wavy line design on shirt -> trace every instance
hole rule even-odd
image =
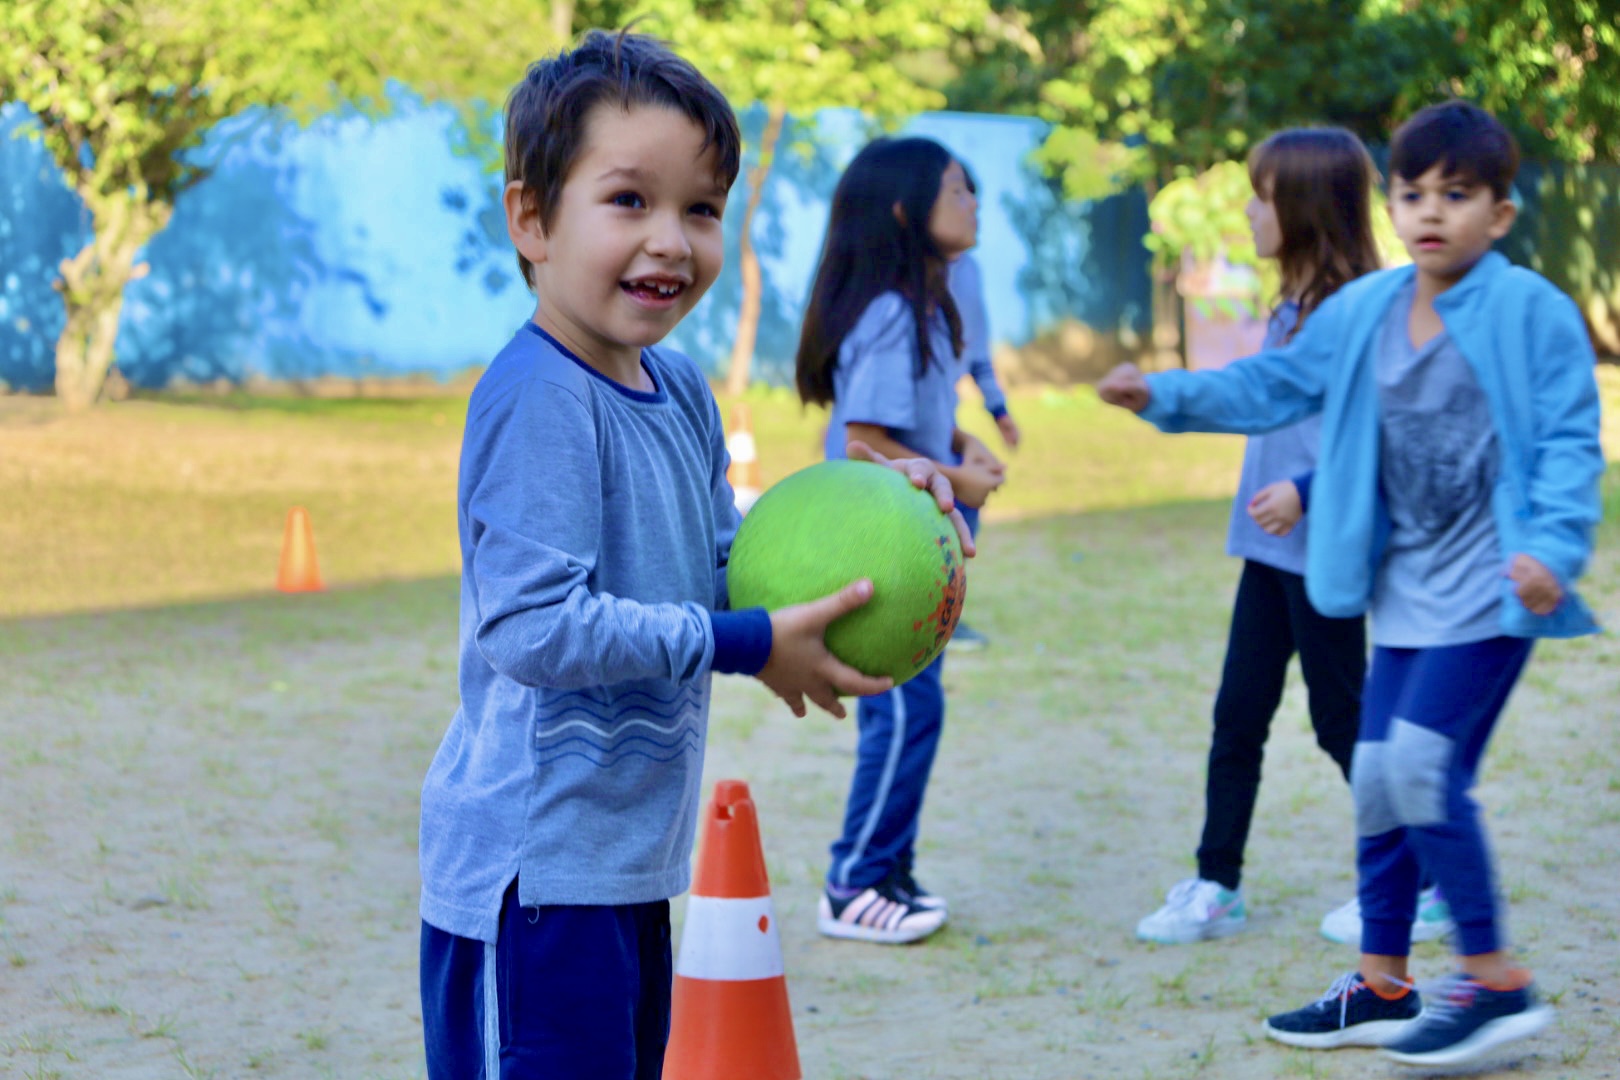
[[[607,735],[629,726],[658,726],[657,721],[673,721],[664,730],[672,730],[681,723],[681,718],[688,717],[695,711],[694,707],[688,707],[666,713],[645,709],[607,714],[592,712],[580,706],[572,706],[559,712],[543,714],[539,721],[541,738],[546,737],[549,733],[583,725],[603,732]],[[577,713],[578,719],[563,720],[563,718]]]
[[[607,752],[616,752],[635,743],[645,743],[660,750],[670,750],[680,747],[695,748],[701,742],[695,729],[689,728],[673,739],[663,740],[644,735],[638,735],[619,740],[608,746],[604,746],[583,736],[574,736],[549,742],[541,749],[541,753],[552,753],[570,744],[574,744]]]
[[[570,757],[580,757],[591,764],[604,768],[610,767],[625,758],[640,757],[659,764],[667,764],[687,755],[696,753],[696,747],[683,747],[670,754],[659,756],[637,749],[628,750],[605,760],[579,751],[572,750],[540,758],[537,763],[542,766]]]
[[[534,742],[540,765],[574,755],[603,768],[632,755],[666,763],[684,755],[701,753],[704,692],[695,687],[688,687],[668,701],[646,691],[632,690],[607,702],[578,692],[562,695],[571,702],[558,710],[556,698],[543,704],[545,711],[536,725]],[[667,707],[660,709],[626,702],[638,697]],[[602,710],[597,712],[582,703],[582,699]]]
[[[565,691],[547,697],[546,705],[556,705],[576,697],[601,707],[622,707],[627,699],[638,696],[645,697],[658,706],[669,706],[686,699],[696,700],[701,697],[702,691],[698,686],[689,684],[680,688],[669,698],[662,698],[648,690],[636,688],[603,697],[601,689]]]

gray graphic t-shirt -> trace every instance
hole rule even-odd
[[[1373,642],[1385,647],[1428,647],[1462,644],[1498,636],[1503,565],[1490,502],[1501,456],[1484,393],[1467,362],[1445,331],[1418,348],[1411,343],[1407,324],[1416,289],[1409,285],[1392,305],[1381,328],[1377,360],[1381,488],[1393,524],[1382,567],[1376,579],[1371,608]]]

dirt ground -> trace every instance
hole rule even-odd
[[[759,809],[805,1077],[1024,1080],[1413,1076],[1364,1050],[1311,1054],[1271,1045],[1258,1034],[1263,1015],[1305,1003],[1354,958],[1316,933],[1318,919],[1352,892],[1349,794],[1309,738],[1300,686],[1292,686],[1271,741],[1246,882],[1252,927],[1218,944],[1156,949],[1133,941],[1132,926],[1192,864],[1208,719],[1235,571],[1213,542],[1225,510],[1214,503],[992,524],[973,578],[969,618],[994,637],[990,649],[947,662],[950,717],[925,816],[918,875],[952,901],[953,922],[931,942],[901,950],[823,940],[814,933],[814,899],[852,765],[853,727],[820,716],[797,721],[749,680],[721,679],[715,698],[708,776],[747,779]],[[442,577],[323,594],[0,622],[0,1076],[24,1078],[402,1078],[422,1075],[415,975],[417,794],[422,772],[452,710],[456,582]],[[1495,838],[1514,939],[1560,1014],[1552,1033],[1515,1046],[1477,1076],[1620,1078],[1620,648],[1612,636],[1543,646],[1504,719],[1478,792]],[[1620,556],[1610,548],[1592,570],[1590,596],[1611,626],[1620,623]],[[1420,978],[1447,970],[1443,947],[1417,950]]]
[[[222,413],[131,402],[67,424],[25,398],[0,401],[0,732],[0,1077],[27,1080],[418,1078],[422,1073],[415,971],[417,802],[421,776],[454,707],[455,543],[447,522],[459,416],[451,401],[356,403],[339,411],[260,407]],[[1354,954],[1317,936],[1319,917],[1352,893],[1350,806],[1345,786],[1310,740],[1301,686],[1293,685],[1274,726],[1246,874],[1251,928],[1220,943],[1165,949],[1136,943],[1131,928],[1193,864],[1211,702],[1237,568],[1219,553],[1236,447],[1189,437],[1156,441],[1077,394],[1032,393],[1018,400],[1028,436],[1013,513],[991,518],[970,576],[969,619],[994,639],[986,652],[948,659],[949,721],[923,819],[918,874],[952,902],[953,922],[930,942],[901,950],[824,940],[814,933],[814,903],[853,761],[854,727],[819,716],[797,721],[748,679],[717,682],[707,777],[746,779],[758,804],[804,1074],[810,1080],[1110,1080],[1405,1077],[1418,1075],[1361,1050],[1311,1054],[1264,1041],[1259,1020],[1317,995]],[[1474,1075],[1620,1080],[1620,649],[1613,635],[1541,646],[1496,735],[1478,791],[1494,838],[1513,939],[1560,1017],[1552,1032],[1507,1050]],[[263,594],[289,500],[311,506],[331,592],[294,598]],[[818,442],[796,411],[759,401],[755,410],[777,471],[813,460]],[[1611,512],[1584,590],[1607,626],[1620,626],[1620,537]],[[1445,948],[1427,944],[1415,954],[1419,979],[1447,970]],[[1620,413],[1620,374],[1603,370],[1611,420]]]

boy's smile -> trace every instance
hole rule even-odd
[[[1396,231],[1421,276],[1435,291],[1441,291],[1462,278],[1490,249],[1494,242],[1507,234],[1517,214],[1511,201],[1497,198],[1489,186],[1470,178],[1444,172],[1439,163],[1411,181],[1395,175],[1390,188],[1390,213]]]
[[[728,193],[719,178],[715,149],[704,146],[704,131],[684,114],[667,108],[643,105],[624,110],[612,103],[596,105],[585,117],[586,145],[566,177],[550,228],[544,230],[533,212],[508,218],[513,241],[534,265],[537,324],[606,376],[635,389],[653,389],[640,364],[640,350],[661,340],[693,307],[718,276],[723,260],[722,215]]]

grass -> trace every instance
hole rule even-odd
[[[21,511],[0,516],[0,645],[0,784],[9,811],[0,821],[0,980],[30,1004],[26,1024],[0,1008],[0,1075],[419,1076],[419,1020],[414,1002],[416,790],[454,703],[457,581],[453,483],[464,400],[448,396],[376,402],[239,398],[128,402],[69,419],[33,399],[0,399],[0,484]],[[807,1077],[1361,1076],[1368,1059],[1287,1053],[1254,1037],[1258,1016],[1317,994],[1345,955],[1315,937],[1315,920],[1346,897],[1348,796],[1311,744],[1296,680],[1274,728],[1251,848],[1253,932],[1197,951],[1138,947],[1128,928],[1184,870],[1198,811],[1208,719],[1235,575],[1220,546],[1241,440],[1159,434],[1080,390],[1015,392],[1027,446],[1011,458],[1014,479],[991,505],[970,591],[974,622],[993,635],[990,650],[948,663],[949,733],[931,787],[919,858],[931,885],[953,895],[953,925],[926,947],[895,951],[825,943],[809,929],[827,841],[848,781],[852,725],[791,718],[752,680],[717,680],[707,777],[745,776],[756,795]],[[1609,637],[1547,644],[1518,692],[1480,788],[1503,859],[1517,936],[1565,1016],[1560,1032],[1535,1043],[1538,1076],[1578,1076],[1620,1055],[1614,1010],[1590,1010],[1620,978],[1611,852],[1620,846],[1620,762],[1608,733],[1620,684],[1620,646]],[[749,394],[766,484],[818,459],[821,420],[778,392]],[[271,591],[286,508],[309,507],[329,592],[287,598]],[[1585,592],[1612,624],[1620,612],[1620,482],[1604,484],[1611,511]],[[1620,417],[1620,370],[1603,377],[1611,416]],[[969,424],[995,445],[987,419],[965,408]],[[1427,975],[1444,953],[1420,954]]]

